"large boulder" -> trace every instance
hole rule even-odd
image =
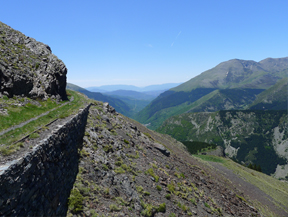
[[[26,36],[20,32],[13,29],[5,24],[0,22],[0,95],[7,95],[8,97],[12,97],[16,95],[25,96],[36,99],[39,98],[44,100],[50,97],[60,100],[67,99],[66,90],[66,79],[67,69],[64,63],[52,54],[51,48],[47,45],[37,41],[34,39]]]

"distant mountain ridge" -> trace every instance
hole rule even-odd
[[[107,102],[112,105],[116,110],[118,112],[127,116],[131,116],[130,108],[129,107],[126,103],[119,99],[118,99],[95,92],[91,92],[83,88],[73,84],[69,83],[68,82],[66,88],[69,89],[80,92],[84,94],[88,97],[95,100],[105,102]]]
[[[268,58],[263,60],[259,62],[235,59],[223,62],[219,64],[215,67],[211,69],[206,71],[184,83],[172,89],[174,91],[183,91],[187,92],[197,88],[217,88],[221,89],[228,88],[245,88],[266,89],[275,84],[279,80],[283,78],[287,77],[288,69],[288,56],[283,58]]]
[[[288,71],[288,57],[283,58],[268,58],[259,62],[235,59],[224,62],[211,69],[206,71],[186,82],[161,94],[135,116],[136,120],[144,124],[149,124],[149,129],[157,129],[168,118],[174,115],[178,115],[187,112],[195,112],[208,111],[212,112],[226,109],[247,109],[249,105],[253,103],[259,93],[275,84],[282,79],[287,77]]]
[[[182,83],[165,83],[167,84],[151,85],[144,87],[139,87],[132,85],[105,85],[97,87],[87,87],[86,89],[93,92],[108,92],[122,90],[128,90],[141,92],[156,91],[163,90],[167,90],[171,88],[175,87],[181,84]]]
[[[154,97],[150,95],[145,93],[146,92],[141,92],[129,90],[118,90],[116,91],[106,92],[102,94],[113,96],[117,96],[133,98],[137,99],[146,100],[152,101],[155,97]]]

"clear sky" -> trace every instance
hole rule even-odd
[[[259,61],[268,57],[278,58],[288,56],[288,0],[179,0],[175,1],[163,0],[84,0],[80,1],[66,0],[52,0],[48,1],[36,0],[12,0],[1,2],[0,20],[15,29],[50,46],[53,53],[65,63],[68,69],[67,81],[83,87],[107,85],[112,84],[123,84],[139,86],[145,86],[153,84],[174,83],[186,81],[224,61],[236,58],[241,59]]]

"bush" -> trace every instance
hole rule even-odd
[[[153,168],[148,169],[145,173],[146,174],[148,174],[152,176],[155,180],[157,183],[159,180],[159,176],[155,175]]]
[[[41,136],[37,133],[33,133],[30,135],[29,136],[30,139],[35,139],[40,137]]]
[[[118,205],[112,204],[109,206],[111,212],[117,211],[116,212],[121,210],[121,208],[119,207],[116,206]]]
[[[80,192],[79,191],[79,190],[74,188],[74,189],[71,190],[70,196],[68,200],[68,206],[72,213],[76,214],[77,213],[83,211],[83,203],[84,199]]]
[[[166,204],[164,203],[162,204],[160,204],[157,210],[159,212],[165,212],[166,210]]]

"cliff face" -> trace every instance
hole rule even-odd
[[[46,99],[50,97],[62,100],[67,98],[65,89],[66,87],[66,79],[67,69],[63,62],[53,55],[49,46],[37,41],[34,39],[26,36],[18,31],[15,30],[5,24],[0,22],[0,94],[10,97],[17,95],[21,96],[22,95],[35,99],[37,98]]]

